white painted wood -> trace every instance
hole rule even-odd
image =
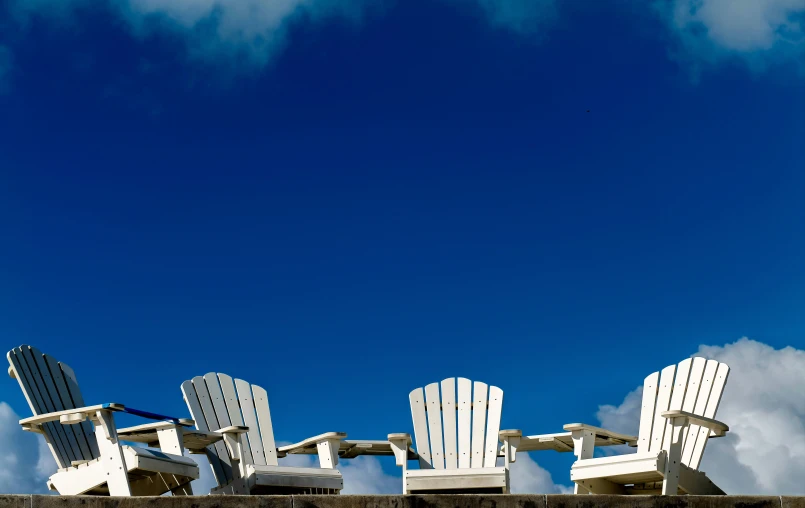
[[[223,395],[217,375],[214,373],[208,373],[202,376],[206,387],[218,426],[215,430],[219,430],[234,425],[230,420]]]
[[[265,449],[260,433],[260,429],[255,408],[251,385],[246,381],[239,379],[235,379],[235,384],[239,402],[241,408],[245,426],[249,427],[248,438],[253,464],[258,465],[267,465]]]
[[[665,428],[667,423],[665,419],[660,416],[662,412],[667,411],[671,399],[671,395],[674,385],[676,365],[671,365],[662,370],[660,376],[657,396],[655,404],[654,418],[652,429],[652,433],[649,446],[649,452],[657,453],[662,450]]]
[[[419,456],[420,469],[425,469],[432,468],[430,449],[430,444],[428,436],[427,418],[425,407],[425,396],[423,388],[418,388],[410,392],[409,396],[409,400],[411,408],[414,430],[414,434],[416,445],[416,449]]]
[[[727,381],[730,369],[728,365],[724,363],[720,363],[717,368],[710,396],[705,410],[703,416],[707,418],[714,418],[721,400],[722,395]],[[683,458],[683,463],[695,470],[698,470],[710,434],[709,429],[702,427],[699,431],[695,446],[686,463]]]
[[[503,397],[503,392],[500,388],[464,378],[447,378],[438,383],[432,383],[409,392],[416,443],[416,455],[420,463],[420,470],[408,470],[405,465],[408,451],[403,449],[404,434],[389,434],[396,439],[393,447],[397,463],[403,466],[404,493],[421,490],[446,490],[455,491],[468,488],[498,488],[475,480],[480,473],[474,470],[489,469],[489,474],[499,476],[501,492],[508,492],[508,469],[515,456],[522,435],[521,431],[506,431],[504,436],[499,436]],[[497,466],[497,456],[504,456],[504,464],[501,468]],[[423,471],[432,471],[424,475],[430,479],[422,484]],[[501,450],[500,439],[505,440]],[[467,470],[475,471],[470,475]]]
[[[405,488],[407,493],[415,493],[419,491],[460,491],[466,489],[498,489],[502,493],[507,492],[508,478],[508,471],[505,467],[487,468],[475,468],[448,470],[423,469],[417,470],[409,470],[405,478]]]
[[[257,418],[259,425],[261,439],[263,444],[266,463],[268,465],[277,465],[276,447],[274,438],[273,427],[270,415],[267,391],[256,385],[252,385],[252,390]]]
[[[47,355],[42,355],[46,368],[50,372],[56,391],[56,397],[59,401],[62,409],[72,409],[76,407],[59,364],[54,358]],[[88,438],[84,431],[84,425],[79,425],[86,422],[86,418],[77,420],[78,425],[71,425],[67,432],[72,434],[78,446],[77,454],[79,452],[83,460],[91,460],[99,456],[91,450]]]
[[[471,468],[478,468],[483,467],[484,453],[484,444],[487,410],[487,403],[488,385],[482,382],[476,381],[473,384],[473,411]]]
[[[219,372],[217,375],[224,397],[226,408],[229,415],[230,423],[236,426],[246,426],[244,422],[238,397],[234,381],[230,376]],[[248,437],[248,433],[240,434],[243,456],[243,462],[247,464],[254,464]]]
[[[653,426],[653,420],[655,412],[655,405],[659,382],[659,372],[656,372],[645,378],[643,388],[641,411],[638,439],[638,453],[644,453],[649,451],[651,437],[651,433]]]
[[[715,360],[709,360],[706,362],[695,405],[692,414],[703,416],[710,396],[719,362]],[[689,424],[687,430],[687,437],[682,444],[682,463],[689,465],[691,461],[696,442],[699,435],[700,426],[695,424]]]
[[[183,455],[184,447],[183,431],[180,426],[174,425],[172,426],[160,428],[156,430],[158,438],[159,446],[161,451],[179,456]]]
[[[695,405],[706,363],[706,359],[699,357],[695,357],[692,362],[688,385],[683,403],[682,410],[690,413],[694,412]],[[687,439],[687,432],[683,432],[683,452],[685,442]]]
[[[63,405],[59,397],[54,383],[42,353],[33,347],[29,347],[23,354],[29,359],[29,367],[33,373],[38,385],[40,395],[43,399],[50,412],[58,412],[67,409]],[[62,443],[68,455],[72,461],[76,461],[85,460],[71,427],[59,425],[58,430],[62,439]]]
[[[202,409],[192,380],[186,380],[181,386],[185,401],[192,416],[196,424],[197,429],[201,431],[208,432],[211,430],[208,426]],[[219,458],[219,452],[214,442],[206,447],[206,454],[215,478],[219,485],[226,484],[228,480],[223,471]]]
[[[340,451],[340,445],[342,440],[347,437],[347,434],[342,432],[329,432],[314,436],[306,439],[297,443],[282,446],[277,448],[277,452],[283,456],[290,454],[305,453],[312,444],[318,454],[317,444],[326,441],[332,441],[338,448],[335,450]]]
[[[472,383],[469,379],[463,378],[457,378],[458,394],[458,452],[459,462],[458,467],[462,469],[470,467],[472,450],[471,443],[472,397]]]
[[[106,482],[111,496],[132,496],[128,478],[128,470],[124,461],[121,447],[118,441],[111,411],[98,410],[95,416],[96,420],[95,432],[100,452],[100,459],[103,463],[106,474]]]
[[[500,429],[500,424],[502,412],[503,396],[503,392],[499,387],[493,386],[489,386],[489,393],[487,423],[485,442],[485,452],[483,464],[486,468],[496,467],[497,458],[499,446],[498,434]]]
[[[7,356],[15,376],[28,400],[34,416],[20,420],[22,426],[42,433],[54,453],[59,469],[48,481],[48,485],[63,495],[91,494],[132,495],[159,495],[177,489],[187,492],[182,486],[198,478],[198,468],[192,460],[169,453],[162,453],[143,462],[124,460],[124,450],[129,448],[120,444],[113,416],[114,412],[126,409],[120,404],[85,405],[75,374],[68,366],[30,346],[22,346],[9,352]],[[70,457],[76,457],[67,464],[60,462]],[[133,488],[130,474],[134,477],[137,488]]]
[[[41,381],[35,379],[29,366],[28,355],[30,357],[29,346],[22,346],[9,352],[8,358],[18,374],[17,378],[29,404],[33,414],[38,415],[53,412],[52,408],[48,408],[40,392]],[[66,440],[60,425],[52,423],[46,423],[41,427],[47,439],[57,463],[61,467],[68,467],[74,459],[68,454],[64,445]]]
[[[456,378],[447,378],[441,382],[442,415],[443,419],[444,452],[445,464],[445,469],[457,469],[458,465],[457,422],[456,389]]]
[[[698,468],[708,438],[724,435],[729,429],[725,424],[714,419],[726,381],[729,369],[726,365],[696,357],[648,376],[645,380],[637,454],[595,458],[588,452],[589,458],[576,460],[571,470],[571,478],[577,486],[576,493],[589,491],[594,493],[611,492],[611,485],[628,486],[622,493],[675,495],[679,492],[700,495],[723,494]],[[564,427],[575,434],[587,426],[573,424]],[[534,446],[532,439],[524,438],[520,448]]]
[[[219,458],[223,467],[225,458],[230,464],[229,475],[215,476],[219,487],[212,489],[211,494],[257,494],[288,493],[287,489],[292,488],[294,493],[338,493],[344,484],[340,472],[336,469],[342,442],[347,434],[334,432],[322,434],[292,445],[276,448],[267,393],[264,389],[240,379],[234,379],[224,374],[210,373],[182,385],[191,412],[199,425],[197,414],[201,415],[208,430],[214,430],[223,436],[223,442],[213,447],[213,455]],[[313,470],[309,468],[282,468],[277,465],[277,456],[295,453],[309,453],[311,447],[317,450],[322,468]],[[364,443],[350,443],[346,448],[359,447]]]
[[[692,359],[688,358],[677,365],[674,381],[674,386],[671,400],[668,406],[668,410],[681,410],[684,402],[684,398],[689,380]],[[666,419],[665,426],[662,449],[667,450],[671,447],[672,430],[673,426],[672,422]]]
[[[73,403],[77,407],[82,407],[86,406],[75,373],[67,364],[59,362],[59,366],[61,370]],[[90,422],[85,422],[80,425],[86,437],[93,457],[99,457],[100,454],[92,425]]]
[[[338,462],[339,439],[328,439],[317,442],[319,460],[321,468],[333,469],[337,466]]]
[[[199,417],[193,416],[197,422],[201,419],[205,420],[209,430],[214,431],[226,426],[220,424],[217,419],[210,397],[206,382],[202,376],[197,376],[192,379],[193,386],[195,390],[202,413]],[[218,442],[213,445],[222,470],[224,483],[227,483],[233,479],[232,466],[229,455],[223,442]]]
[[[671,441],[663,474],[664,479],[662,485],[662,495],[676,495],[678,491],[679,479],[682,451],[682,433],[688,423],[686,417],[671,418],[672,428],[672,434]]]
[[[439,384],[435,383],[430,383],[425,388],[425,403],[431,453],[431,464],[433,468],[438,470],[445,469],[443,442],[441,401],[439,391]]]

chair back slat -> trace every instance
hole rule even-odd
[[[441,381],[441,395],[443,411],[442,410],[443,422],[445,469],[456,469],[458,465],[457,426],[456,389],[456,384],[452,378]]]
[[[485,431],[486,422],[487,406],[488,385],[482,382],[476,381],[473,384],[473,412],[472,431],[471,468],[479,468],[483,467]]]
[[[671,394],[674,387],[674,378],[676,370],[676,365],[671,365],[662,370],[660,374],[658,389],[655,405],[654,419],[652,427],[652,432],[649,444],[649,452],[658,452],[662,449],[667,421],[661,414],[668,410],[671,398]]]
[[[471,380],[464,378],[457,378],[458,394],[458,446],[459,468],[470,468],[471,464],[471,456],[472,452],[471,448],[472,394],[472,384]],[[452,382],[452,377],[446,381]]]
[[[649,450],[655,413],[654,409],[658,390],[659,380],[659,372],[655,372],[645,378],[643,387],[641,411],[638,438],[638,453],[647,453]]]
[[[431,460],[430,444],[429,440],[424,389],[418,388],[409,393],[409,400],[411,408],[417,452],[419,457],[420,469],[429,469],[433,468]]]
[[[431,463],[434,469],[445,469],[442,424],[442,413],[440,396],[438,383],[430,383],[425,388],[425,399],[431,454]]]
[[[494,385],[489,387],[487,424],[485,444],[484,463],[484,467],[496,467],[498,451],[500,424],[502,413],[503,391]]]
[[[267,391],[258,385],[251,385],[251,389],[258,421],[260,437],[262,441],[263,445],[266,463],[268,465],[278,465],[278,459],[276,453],[276,447],[274,437],[273,426],[270,413]]]

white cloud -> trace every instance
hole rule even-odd
[[[724,346],[701,346],[697,355],[725,362],[732,368],[716,419],[729,425],[731,430],[726,437],[713,440],[708,444],[701,467],[713,481],[730,494],[805,494],[805,485],[802,481],[802,473],[805,469],[805,398],[802,393],[805,382],[805,351],[790,347],[775,349],[765,344],[745,338]],[[640,408],[640,389],[628,394],[620,406],[601,406],[597,416],[604,427],[636,434]]]
[[[551,474],[545,469],[540,466],[526,453],[521,453],[517,455],[515,463],[511,465],[510,473],[511,491],[515,494],[565,494],[573,492],[573,488],[565,485],[555,484],[552,479]]]
[[[552,21],[556,15],[555,0],[449,0],[456,4],[474,3],[482,10],[492,25],[511,30],[520,34],[535,34],[548,22]]]
[[[805,18],[805,3],[801,0],[661,0],[654,4],[667,23],[679,44],[677,57],[687,60],[696,65],[705,62],[713,64],[731,57],[743,58],[752,68],[761,69],[772,63],[794,59],[799,60],[805,52],[805,34],[802,23]]]
[[[18,425],[19,417],[11,407],[6,402],[0,402],[0,463],[0,494],[17,494],[47,493],[46,480],[56,470],[54,461],[42,437],[22,431]]]
[[[285,45],[290,24],[296,19],[305,18],[314,22],[335,18],[352,22],[360,21],[368,10],[382,7],[385,0],[247,0],[232,1],[220,0],[128,0],[107,2],[108,7],[125,21],[133,34],[144,38],[156,30],[167,30],[181,35],[186,43],[189,55],[201,59],[222,57],[259,65],[265,64]],[[12,0],[14,12],[18,20],[24,22],[32,15],[44,16],[64,22],[70,22],[77,8],[99,4],[91,0]]]

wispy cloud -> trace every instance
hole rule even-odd
[[[805,17],[805,3],[800,0],[660,0],[653,5],[671,31],[675,45],[672,52],[675,57],[685,61],[698,69],[704,64],[716,64],[731,59],[741,59],[755,70],[762,70],[775,63],[800,61],[805,54],[805,33],[802,28]]]
[[[55,463],[43,439],[34,434],[21,431],[18,422],[20,418],[7,402],[0,402],[0,463],[0,493],[17,493],[21,494],[42,493],[48,493],[45,483],[48,477],[56,471]]]
[[[765,344],[745,338],[724,346],[701,346],[697,354],[727,363],[732,368],[717,417],[732,428],[727,436],[710,442],[704,455],[702,467],[713,481],[730,494],[805,494],[801,473],[805,468],[805,399],[802,395],[802,388],[805,384],[805,351],[790,347],[775,349]],[[636,435],[640,412],[640,388],[628,394],[620,406],[601,406],[597,416],[604,427]]]
[[[382,8],[386,0],[241,0],[234,2],[222,0],[130,0],[121,2],[111,1],[104,3],[88,0],[12,0],[12,9],[16,18],[23,23],[32,16],[42,16],[63,22],[72,21],[80,8],[104,6],[125,21],[127,26],[135,36],[146,37],[157,31],[168,31],[179,35],[185,42],[189,56],[203,60],[225,58],[244,63],[264,65],[286,45],[289,27],[295,21],[303,19],[313,23],[336,19],[352,23],[360,22],[369,11]]]
[[[540,31],[556,17],[556,7],[555,0],[446,0],[458,6],[477,8],[490,22],[494,26],[510,30],[521,35],[531,35],[540,34]]]

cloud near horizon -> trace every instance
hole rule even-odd
[[[777,349],[757,341],[744,338],[734,343],[721,346],[701,346],[697,355],[727,363],[731,368],[728,380],[716,418],[731,427],[727,436],[710,441],[704,454],[701,468],[718,485],[729,494],[805,495],[805,485],[802,481],[802,473],[805,469],[805,398],[801,389],[805,384],[805,351],[789,347]],[[642,397],[642,386],[625,396],[621,405],[601,405],[596,415],[604,428],[637,435]]]

